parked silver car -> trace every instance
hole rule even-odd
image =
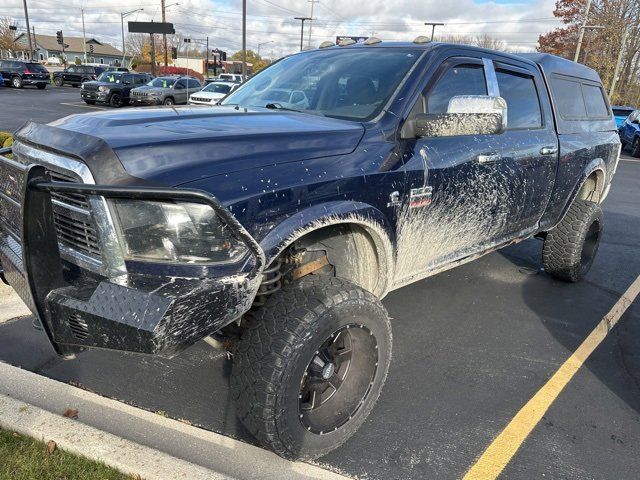
[[[145,85],[133,89],[130,94],[130,102],[133,104],[156,105],[163,105],[186,104],[191,94],[202,89],[201,83],[195,77],[181,76],[162,76],[153,79]]]

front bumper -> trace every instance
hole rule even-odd
[[[210,195],[201,191],[139,187],[117,187],[52,181],[42,165],[20,163],[4,157],[11,149],[0,150],[0,261],[6,279],[31,310],[38,316],[52,344],[59,354],[75,353],[87,347],[102,348],[170,356],[235,320],[250,308],[260,283],[264,262],[264,254],[260,247],[229,211]],[[145,271],[127,271],[109,276],[87,271],[71,263],[61,255],[56,230],[51,197],[53,193],[61,193],[116,198],[195,201],[209,205],[247,246],[250,254],[241,265],[217,271],[198,268],[190,274],[170,272],[155,264]]]
[[[144,97],[132,96],[130,99],[130,103],[134,104],[147,105],[162,105],[164,100],[160,97]]]
[[[81,99],[84,100],[99,102],[107,102],[108,93],[106,92],[93,91],[81,90]]]

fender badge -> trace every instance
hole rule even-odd
[[[432,198],[432,193],[433,187],[429,186],[425,187],[417,188],[410,190],[409,201],[409,208],[417,208],[426,206],[431,204]]]

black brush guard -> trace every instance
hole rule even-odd
[[[0,149],[0,163],[22,172],[23,178],[10,178],[11,186],[4,177],[0,185],[0,252],[3,276],[41,321],[43,328],[58,354],[67,355],[89,348],[102,348],[170,356],[238,318],[249,309],[257,291],[265,263],[265,257],[261,247],[227,209],[213,196],[203,191],[148,187],[108,186],[54,182],[49,179],[42,165],[23,165],[6,158],[12,149]],[[208,205],[248,248],[252,259],[240,264],[235,274],[218,277],[202,276],[176,278],[168,275],[123,274],[113,278],[79,275],[80,280],[69,281],[63,274],[63,261],[60,256],[50,193],[54,191],[123,199],[189,201]],[[8,224],[20,227],[21,256],[8,243],[17,241],[9,233]],[[19,209],[8,193],[13,187],[13,193],[21,191]]]

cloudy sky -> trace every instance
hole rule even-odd
[[[336,35],[374,35],[384,40],[411,40],[417,35],[430,33],[430,27],[425,27],[423,22],[441,22],[447,24],[436,31],[447,34],[489,35],[506,42],[510,48],[533,51],[539,34],[553,29],[559,23],[553,17],[554,0],[320,0],[314,4],[311,45],[316,46],[325,40],[334,40]],[[42,0],[28,0],[31,23],[38,33],[54,35],[61,28],[67,36],[82,35],[81,8],[84,8],[86,34],[121,47],[120,13],[140,8],[145,10],[129,15],[126,20],[148,21],[161,19],[160,0]],[[241,0],[167,0],[167,21],[173,22],[177,31],[193,38],[209,37],[211,46],[233,52],[241,48]],[[307,0],[247,0],[247,47],[256,51],[260,43],[262,55],[276,57],[299,50],[300,22],[292,18],[298,16],[311,16],[311,2]],[[24,14],[21,0],[3,0],[0,9],[0,16],[10,16],[24,28]],[[305,24],[305,46],[308,42],[308,24]]]

